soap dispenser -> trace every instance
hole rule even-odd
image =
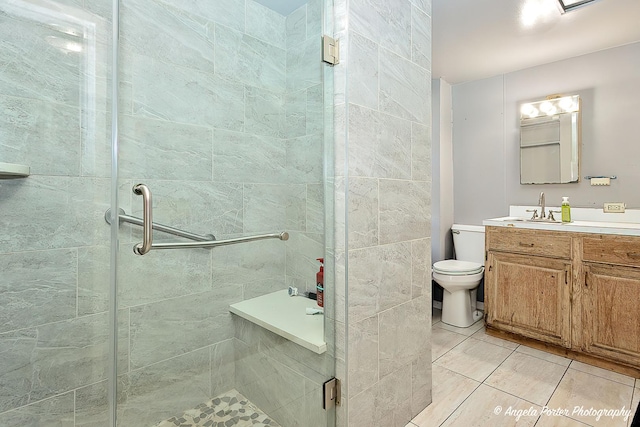
[[[571,215],[570,206],[569,202],[568,197],[562,197],[563,201],[562,199],[561,212],[562,222],[571,222]]]

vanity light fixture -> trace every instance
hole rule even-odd
[[[568,113],[579,111],[579,95],[574,95],[572,96],[553,96],[549,97],[545,100],[536,102],[522,104],[520,111],[521,113],[521,120],[545,116],[552,116],[557,114]]]
[[[562,10],[562,13],[565,13],[586,5],[595,1],[597,0],[558,0],[559,5]]]

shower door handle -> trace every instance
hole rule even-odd
[[[153,231],[152,208],[152,197],[151,192],[145,184],[138,184],[133,187],[133,192],[137,195],[142,195],[143,201],[143,242],[135,245],[134,248],[134,252],[138,255],[143,255],[147,253],[151,250],[153,241]]]

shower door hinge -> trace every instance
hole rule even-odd
[[[340,381],[336,378],[332,378],[323,384],[323,409],[327,410],[335,406],[340,406],[341,389],[341,385]]]
[[[326,35],[322,36],[322,37],[323,54],[322,52],[323,61],[333,65],[339,64],[339,40]]]

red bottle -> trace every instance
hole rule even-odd
[[[323,296],[324,290],[323,267],[324,258],[319,258],[317,259],[321,264],[320,269],[316,275],[317,289],[317,304],[320,308],[324,306],[324,301]]]

